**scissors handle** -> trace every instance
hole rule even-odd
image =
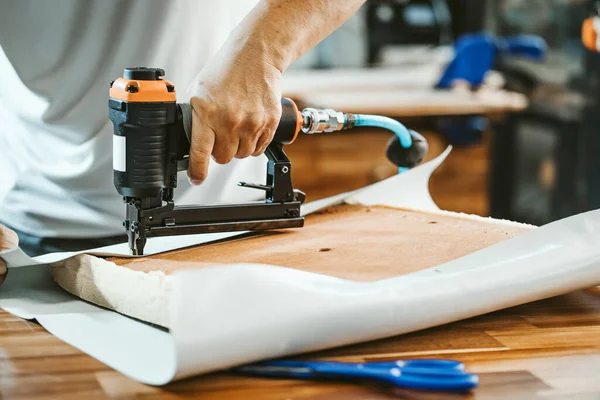
[[[434,367],[430,364],[422,363],[405,364],[414,366],[399,367],[396,362],[382,363],[350,363],[327,361],[302,361],[280,360],[257,364],[252,366],[242,367],[241,372],[264,376],[302,378],[333,378],[346,380],[353,379],[373,380],[383,382],[401,387],[425,390],[466,391],[475,388],[479,381],[477,375],[467,373],[460,369],[447,368],[452,364],[445,363],[443,367]],[[452,366],[458,367],[457,363]]]

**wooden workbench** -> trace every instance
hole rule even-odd
[[[466,361],[469,370],[481,374],[482,385],[473,395],[459,396],[395,390],[378,386],[287,380],[273,380],[239,377],[221,373],[190,379],[159,388],[139,384],[52,336],[36,323],[22,320],[0,310],[0,399],[122,399],[133,398],[156,399],[349,399],[434,398],[526,398],[538,395],[547,398],[596,398],[600,393],[600,380],[596,380],[600,354],[600,290],[587,290],[530,304],[444,326],[394,338],[322,352],[309,357],[351,361],[420,357],[451,358]],[[417,83],[413,93],[422,93],[421,102],[415,102],[403,88],[390,90],[389,79],[385,77],[387,95],[361,96],[363,102],[372,99],[370,108],[350,102],[356,96],[347,92],[332,101],[330,92],[322,89],[322,96],[311,96],[297,92],[293,97],[311,105],[338,108],[348,111],[379,112],[395,116],[441,114],[474,114],[510,110],[514,108],[484,104],[468,93],[450,97],[447,92],[439,96]],[[344,177],[340,172],[360,169],[360,162],[370,172],[358,179],[348,179],[351,185],[362,186],[393,172],[365,158],[354,157],[348,160],[350,167],[336,170],[329,157],[332,145],[345,142],[326,139],[319,144],[323,149],[322,166],[328,173]],[[315,152],[305,163],[306,177],[325,184],[331,191],[330,178],[320,180],[315,173]],[[375,141],[369,139],[354,142],[353,148],[365,151],[363,144],[370,143],[378,149],[387,139],[381,137]],[[299,153],[292,154],[296,176],[302,169]],[[448,106],[445,111],[430,107],[435,98]],[[440,201],[433,188],[434,198],[445,208],[456,209]],[[458,181],[465,182],[461,170],[457,170]],[[404,76],[401,80],[417,82]],[[434,146],[436,150],[443,148],[442,144]],[[467,204],[463,198],[456,204]],[[305,187],[310,196],[315,192]]]
[[[600,395],[600,289],[591,289],[533,303],[432,329],[384,340],[322,352],[309,357],[350,361],[421,357],[451,358],[465,361],[469,370],[480,374],[481,386],[472,395],[458,396],[417,392],[354,384],[263,379],[233,376],[222,373],[193,378],[163,387],[150,387],[135,382],[52,336],[34,322],[25,321],[0,310],[0,399],[127,399],[131,398],[158,399],[365,399],[419,398],[442,399],[474,398],[479,399],[512,399],[533,398],[556,399],[597,399]]]
[[[445,116],[485,115],[500,119],[503,114],[521,111],[527,106],[527,99],[520,94],[507,92],[500,89],[504,82],[499,73],[490,73],[481,91],[474,93],[467,90],[434,90],[434,86],[443,69],[443,64],[432,62],[420,66],[410,65],[369,69],[341,69],[294,71],[286,72],[283,79],[283,95],[294,99],[302,106],[333,108],[349,112],[378,114],[396,117],[410,128],[414,128],[414,119]],[[307,200],[311,201],[362,187],[395,174],[397,169],[385,158],[385,146],[392,133],[379,129],[364,129],[360,131],[352,130],[334,134],[300,136],[294,145],[285,148],[293,163],[293,179],[296,186],[307,193]],[[455,148],[449,157],[432,176],[430,187],[433,199],[442,209],[485,216],[489,215],[488,187],[487,183],[489,166],[488,157],[491,136],[486,134],[481,144],[474,146]],[[445,149],[446,145],[441,135],[430,127],[425,131],[417,129],[427,137],[430,147],[427,160],[435,157]]]
[[[379,114],[394,117],[415,117],[496,114],[520,111],[527,107],[528,102],[525,96],[501,90],[500,86],[504,83],[497,73],[491,73],[480,90],[473,92],[463,88],[456,90],[438,90],[433,88],[443,68],[426,66],[403,67],[376,69],[358,69],[293,71],[283,76],[283,96],[292,98],[303,107],[330,108],[351,113]]]

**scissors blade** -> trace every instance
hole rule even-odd
[[[429,367],[398,367],[396,362],[376,363],[350,363],[326,361],[305,361],[277,360],[235,368],[234,372],[255,376],[311,379],[318,378],[350,380],[350,381],[363,380],[379,381],[401,387],[425,390],[466,391],[474,388],[480,383],[477,375],[467,373],[459,369],[449,369],[450,363],[441,368],[432,368],[431,364],[419,363],[405,365],[429,365]]]
[[[231,371],[247,375],[258,376],[278,377],[301,378],[314,378],[315,374],[310,368],[304,367],[283,366],[266,364],[254,364],[235,368]]]
[[[454,360],[432,359],[415,359],[413,360],[398,360],[383,362],[366,362],[370,366],[378,366],[388,368],[398,367],[401,368],[419,368],[436,370],[457,371],[464,371],[465,367],[464,363]]]

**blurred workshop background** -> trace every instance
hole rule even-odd
[[[430,190],[435,201],[443,209],[541,224],[600,206],[600,115],[598,111],[600,56],[585,49],[581,40],[582,22],[596,11],[596,1],[582,0],[407,0],[385,1],[369,0],[358,14],[293,66],[284,77],[284,93],[304,106],[325,106],[346,111],[369,112],[392,116],[426,136],[430,144],[429,159],[438,155],[450,144],[455,149],[431,179]],[[302,137],[287,151],[294,164],[294,184],[307,193],[309,201],[357,188],[391,176],[397,172],[386,158],[383,150],[390,136],[389,132],[365,129],[328,135]],[[537,51],[518,41],[522,38],[538,38],[545,47]],[[478,69],[485,73],[485,81],[477,83]]]

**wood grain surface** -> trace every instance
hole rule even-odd
[[[357,281],[374,281],[411,273],[439,265],[516,236],[533,228],[525,225],[500,223],[496,220],[479,218],[475,219],[452,215],[413,211],[381,206],[369,206],[344,204],[330,207],[306,216],[305,225],[302,229],[284,230],[186,248],[139,258],[108,258],[120,266],[138,271],[147,272],[159,271],[169,274],[179,270],[201,268],[218,264],[253,263],[275,265]]]
[[[536,302],[443,326],[393,338],[306,355],[305,358],[352,361],[376,361],[403,358],[449,358],[464,361],[470,371],[480,374],[481,386],[471,394],[458,395],[401,390],[380,386],[347,383],[264,379],[234,376],[226,373],[211,374],[174,383],[164,387],[152,387],[137,383],[55,338],[34,322],[24,321],[0,310],[0,399],[153,399],[351,399],[599,399],[600,396],[600,289],[591,289]]]

